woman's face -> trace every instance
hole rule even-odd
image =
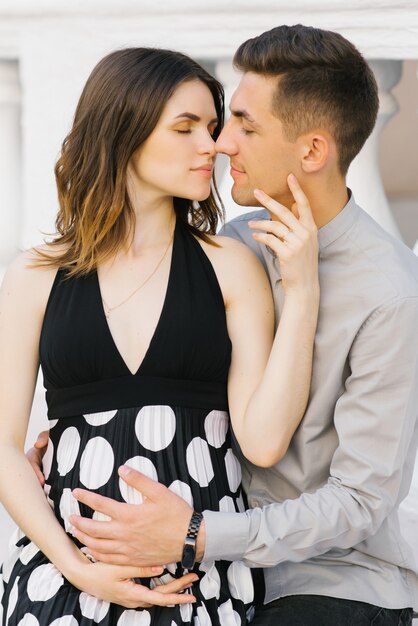
[[[210,195],[210,183],[214,165],[215,155],[213,134],[218,122],[213,98],[208,86],[197,80],[181,83],[165,106],[155,129],[134,155],[131,162],[130,175],[136,189],[140,194],[182,197],[195,200],[203,200]]]

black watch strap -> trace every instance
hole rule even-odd
[[[184,544],[181,563],[183,568],[188,569],[192,569],[195,563],[196,557],[196,544],[198,532],[202,521],[203,517],[202,513],[194,511],[191,517],[187,533]]]

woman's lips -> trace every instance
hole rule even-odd
[[[211,179],[213,171],[213,166],[207,166],[202,166],[197,168],[193,168],[191,171],[202,175]]]

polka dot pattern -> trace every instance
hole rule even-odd
[[[206,417],[204,425],[206,437],[209,444],[216,448],[220,448],[225,442],[227,433],[229,426],[229,421],[228,414],[223,411],[213,410]]]
[[[228,600],[220,605],[218,610],[221,626],[241,626],[241,620],[239,615],[235,610],[234,612],[233,606],[231,600]]]
[[[39,552],[39,548],[32,542],[31,541],[28,545],[23,548],[21,553],[20,556],[20,561],[25,565],[27,565]]]
[[[72,470],[76,461],[80,446],[80,435],[75,427],[69,427],[62,433],[59,443],[57,453],[57,457],[58,471],[61,476],[65,476],[68,472]]]
[[[10,593],[9,598],[6,616],[6,621],[5,623],[7,624],[15,609],[18,599],[18,586],[20,578],[18,575],[15,580]]]
[[[29,613],[26,613],[20,621],[19,620],[18,626],[40,626],[39,622],[36,617]]]
[[[45,480],[48,480],[52,466],[52,462],[54,454],[54,448],[53,443],[51,439],[49,439],[47,449],[44,456],[42,460],[42,467]]]
[[[117,623],[117,626],[149,626],[151,622],[151,618],[150,613],[146,610],[139,611],[131,610],[125,610],[121,615]]]
[[[155,480],[163,480],[170,490],[198,510],[209,508],[223,512],[246,510],[240,487],[241,473],[238,461],[231,448],[229,427],[226,414],[221,411],[203,411],[200,424],[188,415],[182,423],[175,408],[160,406],[127,411],[120,410],[81,416],[77,429],[72,421],[51,430],[50,447],[45,460],[48,465],[48,480],[44,487],[44,491],[66,531],[71,533],[70,514],[90,515],[97,521],[109,521],[110,517],[98,511],[86,510],[71,494],[75,486],[82,486],[132,504],[143,504],[143,496],[118,477],[117,470],[120,465],[125,464]],[[179,626],[215,623],[218,619],[221,626],[241,624],[253,596],[251,573],[243,564],[225,564],[224,569],[213,561],[199,564],[199,581],[194,584],[192,592],[199,598],[196,605],[189,604],[178,606],[169,621],[162,622],[163,626]],[[8,611],[13,610],[16,594],[18,606],[20,594],[27,594],[30,602],[53,602],[54,596],[63,597],[63,578],[52,565],[43,559],[43,555],[32,542],[23,543],[24,534],[20,531],[14,536],[10,555],[14,555],[11,563],[5,563],[3,581],[9,574],[11,589]],[[52,613],[47,626],[55,622],[55,626],[80,626],[72,619],[79,614],[90,623],[102,626],[152,624],[152,610],[120,609],[115,616],[109,603],[97,599],[84,592],[75,592],[72,602],[76,602],[71,614],[61,615]],[[178,564],[167,564],[165,575],[149,580],[152,589],[175,579]],[[20,573],[19,567],[30,569],[29,583],[22,592],[22,576],[18,587],[16,581]],[[120,451],[111,442],[107,432],[120,436]],[[19,549],[13,544],[17,541],[21,542]],[[26,619],[31,621],[33,616],[27,614]],[[86,430],[82,433],[81,422]],[[57,611],[61,605],[57,601]]]
[[[27,591],[29,598],[32,602],[41,601],[46,601],[53,597],[64,583],[63,577],[52,563],[41,565],[32,571],[27,584]]]
[[[47,483],[45,483],[44,486],[44,491],[47,501],[52,509],[54,509],[54,503],[50,497],[49,497],[51,489],[51,485],[50,485]]]
[[[180,615],[183,622],[188,623],[192,620],[193,609],[191,604],[183,604],[185,605],[180,605]]]
[[[84,414],[84,418],[89,425],[94,426],[99,426],[104,425],[114,418],[118,411],[115,410],[113,411],[102,412],[90,414]]]
[[[168,573],[164,574],[159,577],[152,578],[150,581],[150,589],[154,589],[159,586],[171,583],[172,582],[177,579],[171,573]],[[168,569],[167,565],[165,569]]]
[[[79,626],[77,621],[74,616],[68,615],[66,615],[61,617],[54,620],[49,626]]]
[[[114,454],[110,444],[104,437],[95,437],[88,441],[81,458],[80,465],[80,482],[88,489],[97,489],[107,483],[114,469]],[[96,462],[99,457],[100,463]]]
[[[228,481],[231,492],[236,492],[241,484],[241,468],[239,463],[232,450],[233,449],[229,449],[225,456],[225,463]]]
[[[86,593],[82,592],[79,597],[80,608],[82,616],[88,619],[92,620],[96,623],[100,622],[106,616],[109,611],[110,605],[109,603],[94,597]]]
[[[235,512],[235,508],[234,501],[231,496],[225,496],[220,500],[219,505],[219,511],[224,512]]]
[[[190,476],[202,487],[207,487],[214,476],[214,472],[208,445],[206,441],[199,437],[195,437],[188,446],[186,452],[186,458],[187,466]]]
[[[18,560],[24,548],[23,546],[18,546],[14,545],[9,548],[9,553],[6,558],[3,564],[2,569],[2,578],[4,583],[8,583],[12,572],[16,563]],[[13,536],[16,537],[16,533],[14,533]]]
[[[124,464],[144,474],[153,480],[158,481],[158,475],[155,467],[151,460],[142,456],[137,456],[127,460]],[[119,481],[119,487],[121,495],[126,502],[130,504],[142,504],[143,500],[143,495],[120,478]]]
[[[69,521],[70,515],[81,515],[78,501],[74,497],[71,489],[67,488],[63,490],[61,498],[59,507],[62,518],[64,522],[65,529],[67,532],[71,532],[71,525]]]
[[[165,566],[168,571],[169,572],[174,576],[176,571],[177,565],[176,563],[170,563],[172,564],[168,564]]]
[[[141,445],[148,450],[155,451],[163,450],[169,446],[175,436],[176,426],[176,418],[173,410],[168,406],[148,406],[141,409],[137,416],[135,424],[135,433]]]
[[[111,519],[111,517],[103,513],[98,511],[94,511],[93,516],[92,516],[94,520],[99,521],[110,521]]]
[[[206,572],[199,584],[201,593],[206,600],[213,598],[219,599],[220,595],[221,587],[221,583],[219,573],[214,563],[212,565]]]
[[[241,600],[244,604],[248,604],[252,602],[254,598],[254,590],[250,568],[246,567],[243,562],[237,561],[232,563],[228,568],[228,572],[227,574],[229,586],[232,597]]]
[[[192,508],[194,507],[193,502],[193,498],[191,489],[189,485],[182,481],[176,479],[168,488],[177,495],[185,500]]]
[[[202,606],[197,607],[197,612],[198,622],[199,626],[212,626],[212,621],[205,605],[200,605]]]
[[[241,493],[237,499],[238,511],[240,512],[244,512],[246,511],[246,507]]]

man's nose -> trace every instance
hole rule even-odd
[[[215,148],[217,153],[222,153],[231,156],[235,155],[238,151],[237,145],[233,138],[230,127],[228,121],[224,127],[216,141]]]

